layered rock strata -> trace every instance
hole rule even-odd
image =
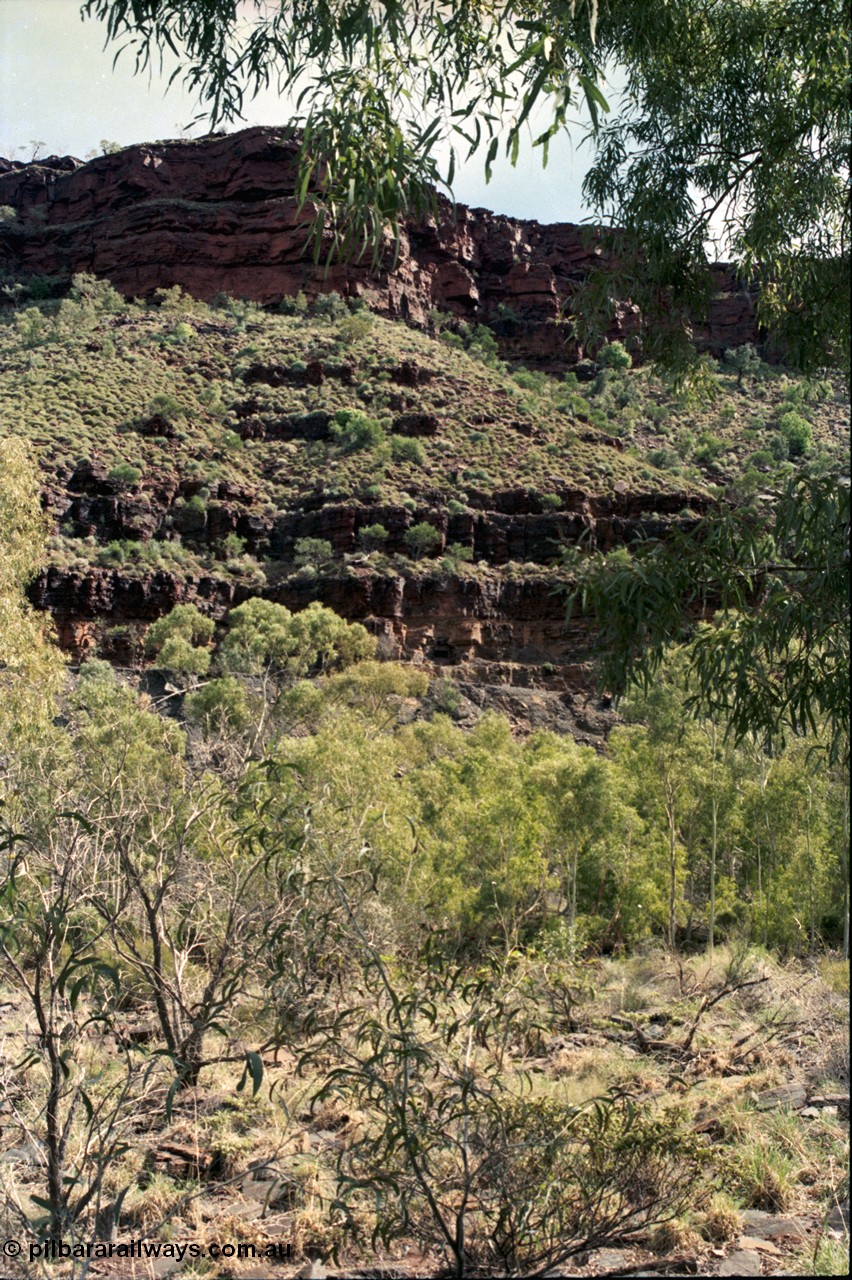
[[[388,251],[386,265],[374,272],[366,265],[333,265],[328,272],[313,263],[294,192],[295,145],[281,130],[254,128],[201,140],[142,144],[84,163],[70,157],[53,157],[28,164],[0,160],[0,203],[17,215],[0,223],[0,271],[65,276],[84,271],[107,278],[126,296],[151,296],[156,289],[179,285],[202,300],[223,293],[269,305],[302,290],[310,297],[329,290],[363,298],[377,312],[425,326],[433,308],[494,327],[504,355],[556,373],[577,363],[583,355],[563,318],[571,312],[572,297],[602,256],[601,230],[568,223],[543,225],[533,220],[517,220],[437,199],[437,217],[405,225],[397,259]],[[714,353],[758,338],[752,295],[738,286],[731,269],[721,264],[716,271],[717,290],[707,325],[696,331],[696,341]],[[610,338],[627,338],[636,326],[636,308],[627,300],[619,303]]]

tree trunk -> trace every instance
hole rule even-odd
[[[67,1201],[64,1180],[64,1157],[60,1108],[63,1089],[63,1075],[56,1046],[51,1034],[51,1042],[48,1046],[50,1084],[46,1106],[46,1148],[48,1200],[50,1204],[50,1235],[57,1240],[63,1236],[67,1220]]]
[[[577,886],[578,864],[578,851],[575,849],[572,856],[570,870],[569,901],[569,927],[573,931],[576,921],[576,906]]]
[[[669,841],[669,898],[668,921],[668,945],[673,950],[675,945],[676,893],[676,830],[674,797],[670,792],[666,799],[666,811],[668,823]]]
[[[715,792],[712,798],[711,815],[710,883],[709,926],[709,949],[712,956],[714,950],[715,936],[716,871],[718,828],[718,802]]]
[[[192,1088],[197,1085],[203,1062],[203,1046],[204,1026],[200,1021],[192,1030],[180,1047],[179,1055],[183,1066],[180,1088]]]
[[[841,844],[841,871],[843,887],[843,958],[849,960],[849,934],[850,912],[849,882],[850,830],[850,809],[849,805],[850,795],[850,789],[847,782],[844,787],[843,812],[843,830]]]
[[[815,870],[812,853],[811,828],[810,822],[812,793],[809,785],[808,790],[808,807],[806,817],[806,840],[809,886],[809,954],[813,954],[815,949],[816,929],[816,901]]]

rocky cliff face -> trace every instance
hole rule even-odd
[[[595,693],[592,664],[593,640],[587,619],[575,618],[566,626],[565,597],[552,573],[511,580],[497,574],[467,578],[427,569],[405,573],[379,573],[365,565],[308,582],[290,581],[262,593],[296,611],[317,599],[348,619],[363,622],[378,638],[382,655],[423,665],[433,676],[450,675],[461,699],[460,715],[475,718],[481,709],[500,709],[522,732],[544,727],[566,733],[590,744],[598,744],[615,718],[608,701]],[[69,571],[53,567],[44,571],[31,586],[30,597],[38,607],[52,611],[61,645],[78,661],[97,652],[130,666],[140,657],[140,636],[146,625],[178,604],[192,602],[218,621],[253,592],[246,585],[223,579],[157,572],[135,577],[117,570]]]
[[[142,349],[159,388],[180,368],[205,384],[228,373],[235,397],[225,396],[222,424],[208,425],[199,405],[176,425],[140,402],[117,408],[90,367],[84,393],[91,413],[77,424],[83,457],[35,412],[31,435],[51,448],[45,470],[46,502],[69,546],[86,543],[88,564],[61,557],[31,585],[33,603],[52,612],[63,644],[77,660],[97,651],[121,663],[135,662],[146,626],[179,603],[194,602],[216,620],[257,591],[296,610],[317,599],[378,634],[384,653],[449,673],[470,707],[497,706],[527,730],[542,724],[595,741],[612,716],[593,691],[589,621],[578,617],[566,628],[564,594],[559,592],[558,548],[582,536],[605,548],[660,535],[701,513],[707,499],[641,469],[625,455],[624,440],[607,435],[574,407],[569,441],[563,410],[546,420],[517,406],[506,387],[487,389],[477,373],[466,392],[472,407],[456,421],[461,385],[403,353],[370,369],[350,351],[332,362],[309,353],[295,363],[267,346],[236,374],[228,325],[198,324],[199,344],[219,342],[214,364],[146,336]],[[252,129],[201,141],[142,145],[84,164],[69,157],[25,165],[0,161],[0,204],[15,211],[0,220],[0,272],[66,277],[81,271],[108,279],[127,296],[147,296],[175,285],[206,301],[222,292],[268,305],[299,292],[360,296],[378,313],[425,327],[433,307],[493,327],[505,354],[551,372],[561,372],[583,357],[560,318],[602,252],[600,233],[568,224],[544,226],[440,202],[438,219],[405,227],[399,259],[376,272],[357,265],[316,268],[308,255],[293,193],[294,146],[272,129]],[[422,438],[428,463],[371,499],[359,481],[306,474],[282,502],[267,488],[312,448],[331,465],[329,425],[334,407],[350,403],[362,379],[379,378],[396,436]],[[751,300],[720,267],[719,292],[704,341],[715,350],[756,338]],[[144,570],[99,554],[106,545],[172,544],[177,530],[196,556],[193,569]],[[452,572],[439,560],[406,560],[406,532],[420,520],[433,525],[442,549],[453,545],[470,553],[475,563]],[[302,538],[326,540],[333,551],[332,564],[313,577],[294,572],[294,546]],[[218,551],[230,534],[271,571],[252,580],[226,569]],[[111,317],[85,349],[92,352],[141,341],[128,317]],[[383,568],[360,551],[360,531],[377,524],[386,529]],[[110,474],[117,450],[139,460],[142,482],[128,487]],[[629,337],[637,313],[625,302],[610,337]],[[464,433],[484,424],[490,433],[493,459]],[[256,462],[237,468],[233,440]],[[464,480],[463,503],[447,500]],[[546,478],[535,470],[546,453]]]
[[[264,516],[224,482],[210,497],[205,527],[196,532],[198,546],[237,531],[250,545],[288,556],[297,537],[323,537],[347,560],[312,578],[294,575],[260,589],[263,595],[298,611],[316,598],[346,618],[363,622],[378,637],[384,655],[425,665],[438,674],[446,668],[472,705],[501,707],[521,728],[556,727],[589,741],[596,741],[612,716],[594,694],[588,619],[577,617],[566,627],[565,596],[553,564],[558,545],[586,533],[603,548],[665,533],[683,518],[691,520],[707,505],[702,496],[674,491],[667,494],[624,493],[593,497],[577,491],[560,513],[542,511],[540,495],[518,487],[470,497],[478,506],[455,516],[429,509],[335,503]],[[128,571],[95,566],[71,569],[54,566],[43,571],[30,588],[32,602],[53,614],[62,645],[78,660],[99,651],[126,665],[139,657],[139,639],[147,625],[179,604],[193,602],[218,622],[259,588],[226,576]],[[192,488],[178,476],[141,495],[118,493],[102,467],[79,463],[62,486],[51,487],[46,496],[58,522],[103,542],[164,536],[172,499]],[[437,561],[410,562],[404,571],[377,568],[356,555],[358,530],[380,521],[389,531],[387,551],[404,551],[404,530],[428,515],[446,543],[454,543],[476,553],[477,570],[451,574]]]
[[[543,512],[537,492],[517,487],[469,497],[476,505],[457,515],[429,508],[328,503],[275,513],[252,506],[249,495],[223,481],[210,495],[203,526],[195,531],[194,546],[211,545],[230,532],[238,532],[250,547],[289,557],[296,538],[323,537],[337,553],[329,567],[316,576],[292,574],[261,587],[224,574],[51,566],[41,573],[29,589],[33,603],[53,614],[62,646],[78,661],[98,652],[128,666],[141,658],[141,639],[147,626],[179,604],[192,602],[217,621],[256,592],[298,611],[316,598],[346,618],[363,622],[378,637],[385,656],[422,664],[436,676],[451,675],[469,709],[499,707],[522,729],[553,727],[589,742],[598,742],[613,715],[595,694],[592,673],[593,642],[588,619],[576,616],[567,627],[563,583],[554,563],[559,545],[584,533],[603,548],[665,533],[676,524],[695,519],[708,501],[700,495],[676,491],[654,494],[566,495],[564,512]],[[178,494],[191,492],[198,482],[162,475],[151,490],[135,494],[118,492],[102,466],[86,461],[45,492],[56,522],[102,544],[124,540],[139,542],[167,536],[171,505]],[[386,550],[403,552],[405,530],[428,515],[443,541],[468,548],[476,555],[476,566],[452,573],[438,560],[388,562],[380,569],[357,551],[359,529],[381,522],[388,531]]]
[[[568,223],[547,225],[508,218],[440,200],[438,218],[405,227],[398,262],[372,273],[366,266],[333,266],[328,275],[305,253],[305,234],[293,195],[295,146],[272,128],[256,128],[197,141],[138,145],[84,164],[67,156],[26,164],[0,160],[0,205],[12,208],[17,217],[0,224],[0,270],[63,275],[86,271],[108,279],[127,296],[150,296],[157,288],[178,285],[203,300],[222,292],[270,305],[301,290],[310,296],[334,290],[349,296],[362,296],[377,312],[423,325],[432,307],[495,326],[504,354],[549,371],[562,371],[583,356],[560,317],[570,311],[573,294],[601,256],[600,232]],[[717,269],[718,291],[707,326],[695,338],[715,353],[758,337],[751,295],[738,287],[729,268]],[[635,308],[627,301],[620,305],[610,338],[628,337],[636,323]]]

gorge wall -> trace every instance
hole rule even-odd
[[[462,513],[321,501],[272,515],[223,482],[211,494],[202,541],[212,545],[224,534],[238,532],[251,550],[262,547],[287,556],[298,537],[325,537],[335,552],[334,564],[310,581],[295,575],[257,587],[223,575],[161,572],[141,573],[93,565],[83,569],[52,565],[41,572],[29,590],[34,605],[53,614],[61,644],[77,662],[98,652],[127,667],[141,659],[141,639],[147,626],[179,604],[194,603],[217,622],[255,593],[298,611],[316,599],[377,635],[383,655],[424,665],[436,674],[446,669],[471,705],[498,707],[525,731],[540,726],[560,729],[588,742],[598,741],[613,715],[595,692],[592,665],[594,639],[588,618],[575,616],[566,624],[566,598],[553,564],[556,548],[586,532],[603,548],[665,534],[706,509],[707,499],[693,492],[566,494],[563,512],[544,512],[539,496],[525,489],[508,489],[470,497],[477,505]],[[165,535],[173,499],[198,487],[198,481],[160,475],[156,486],[139,494],[119,493],[102,466],[84,463],[46,491],[47,501],[61,526],[73,526],[102,545],[124,539],[143,541]],[[387,551],[404,552],[404,531],[427,516],[440,533],[442,542],[468,548],[477,555],[477,574],[449,573],[436,561],[409,562],[405,568],[379,570],[357,554],[358,531],[380,521],[389,531]]]
[[[138,662],[145,627],[179,603],[194,602],[218,622],[250,595],[259,593],[297,610],[316,598],[378,634],[384,654],[425,665],[436,674],[447,668],[469,706],[503,709],[523,730],[545,726],[598,742],[613,714],[595,692],[591,664],[594,642],[588,618],[574,617],[569,625],[555,565],[560,544],[590,535],[602,549],[666,533],[707,508],[706,495],[653,483],[577,488],[558,475],[548,481],[559,510],[547,509],[536,489],[502,473],[481,490],[466,482],[465,509],[452,512],[422,483],[408,483],[409,505],[330,499],[320,482],[285,509],[272,510],[260,491],[224,480],[208,483],[203,526],[193,533],[192,546],[210,549],[234,533],[252,555],[286,563],[302,537],[328,540],[335,564],[310,582],[293,575],[261,586],[216,573],[131,572],[102,563],[50,565],[30,587],[32,602],[54,615],[62,645],[78,660],[98,652],[125,666]],[[399,256],[375,272],[361,265],[317,267],[305,250],[305,231],[293,193],[295,145],[274,129],[256,128],[203,140],[139,145],[84,163],[67,156],[27,164],[0,160],[0,271],[12,279],[30,274],[67,279],[78,271],[109,279],[126,297],[144,297],[175,285],[206,301],[222,293],[270,306],[302,290],[309,298],[331,291],[362,299],[379,314],[425,328],[433,308],[493,327],[504,356],[558,374],[584,358],[562,316],[603,252],[601,232],[566,223],[545,226],[438,201],[438,218],[404,226]],[[59,527],[96,546],[169,540],[175,508],[205,487],[168,458],[173,428],[153,417],[132,430],[162,438],[163,457],[130,493],[114,481],[96,446],[80,459],[64,448],[45,480],[47,504]],[[272,451],[328,431],[329,413],[265,415],[254,405],[254,395],[290,373],[260,361],[239,375],[248,393],[234,406],[226,425],[243,441]],[[730,269],[720,266],[709,324],[695,339],[714,352],[758,338],[751,295],[737,286]],[[440,429],[440,416],[419,411],[420,372],[415,363],[404,361],[388,373],[399,403],[394,432],[427,437]],[[420,520],[433,524],[442,550],[451,545],[471,553],[476,572],[448,572],[429,560],[401,568],[407,531]],[[397,568],[379,571],[358,553],[360,531],[379,522],[387,531],[387,551],[397,556]],[[576,438],[617,459],[625,446],[579,417]],[[636,308],[626,300],[619,307],[610,338],[628,338],[636,325]],[[541,430],[537,423],[513,422],[519,458]],[[319,388],[332,372],[320,365],[304,367],[306,380]],[[164,363],[181,363],[184,354],[168,351]]]
[[[125,296],[150,296],[158,288],[178,285],[205,301],[222,292],[268,305],[302,290],[310,297],[329,291],[362,298],[378,313],[424,325],[432,308],[494,326],[504,355],[555,373],[576,363],[583,354],[560,318],[571,311],[572,296],[602,256],[601,231],[568,223],[545,225],[505,217],[438,199],[438,218],[405,225],[398,259],[373,272],[365,265],[317,267],[306,250],[303,220],[293,193],[296,144],[274,129],[259,127],[200,140],[141,144],[84,163],[72,157],[53,157],[27,164],[0,159],[0,204],[15,212],[0,223],[0,272],[67,276],[81,271],[108,278]],[[715,270],[717,290],[706,326],[696,327],[695,342],[714,353],[758,338],[752,295],[737,284],[731,269],[721,263]],[[619,304],[609,338],[628,337],[636,324],[636,309],[627,299]]]

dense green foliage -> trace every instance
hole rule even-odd
[[[189,737],[96,663],[84,666],[66,737],[73,758],[84,758],[78,733],[107,733],[128,750],[164,735],[181,788],[209,785],[197,768],[211,753],[232,761],[231,788],[245,786],[256,768],[251,758],[262,750],[284,789],[312,814],[303,856],[322,859],[332,847],[338,871],[355,870],[368,848],[397,945],[410,950],[426,920],[461,950],[508,949],[555,938],[572,951],[593,943],[609,948],[653,936],[708,940],[711,908],[717,936],[746,932],[766,945],[794,951],[840,941],[843,837],[841,781],[812,763],[816,739],[797,739],[783,752],[767,756],[753,734],[736,747],[724,737],[724,721],[688,719],[687,652],[657,676],[651,694],[628,705],[630,724],[613,732],[607,757],[545,731],[519,742],[504,719],[488,713],[469,731],[440,714],[409,723],[401,708],[426,691],[428,680],[413,669],[371,661],[373,638],[316,604],[296,615],[272,602],[254,598],[232,612],[215,654],[203,645],[213,626],[191,606],[180,606],[150,630],[156,665],[187,676],[222,671],[186,700]],[[86,776],[80,776],[78,804],[85,804]]]
[[[669,361],[691,360],[689,325],[672,328],[670,314],[705,304],[710,286],[707,248],[719,258],[736,261],[745,276],[759,283],[758,312],[769,332],[783,340],[793,362],[811,368],[832,365],[848,369],[850,332],[849,305],[848,105],[849,25],[844,6],[834,0],[727,0],[709,5],[700,0],[650,5],[633,0],[602,5],[597,56],[618,59],[628,78],[616,112],[600,127],[595,161],[584,185],[588,197],[620,230],[613,239],[631,295],[644,311],[643,344]],[[621,296],[609,280],[610,296]],[[588,297],[604,287],[601,278]]]
[[[632,678],[648,688],[670,645],[716,608],[714,623],[700,628],[689,655],[694,681],[693,704],[726,716],[736,739],[756,735],[773,743],[789,729],[799,733],[825,728],[831,760],[849,761],[849,575],[850,487],[847,477],[808,477],[789,480],[782,490],[753,504],[717,510],[687,534],[639,546],[631,556],[624,548],[610,554],[569,552],[578,580],[574,598],[593,610],[601,627],[604,681],[619,693]]]

